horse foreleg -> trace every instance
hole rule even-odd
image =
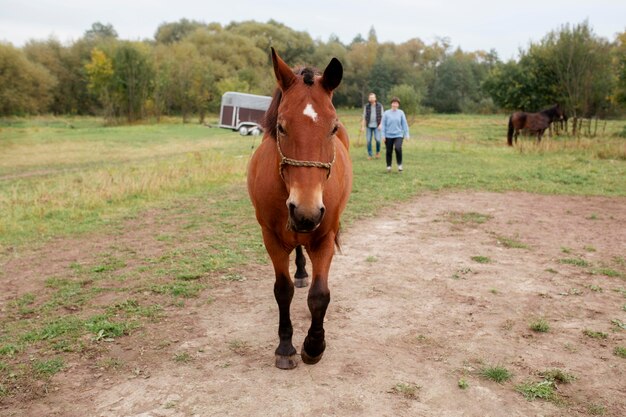
[[[309,364],[315,364],[321,359],[326,346],[325,339],[325,332],[323,327],[324,319],[330,299],[330,292],[328,286],[328,274],[334,251],[334,236],[326,236],[323,242],[317,247],[313,249],[307,247],[313,267],[313,277],[307,300],[308,306],[311,313],[311,325],[305,338],[301,352],[301,356],[304,363]]]
[[[517,128],[514,133],[514,143],[517,144],[518,137],[519,131]]]
[[[286,251],[272,232],[263,230],[263,237],[266,248],[274,266],[275,274],[274,294],[279,310],[279,324],[278,333],[280,341],[275,353],[275,366],[281,369],[292,369],[296,367],[297,363],[295,357],[297,353],[295,348],[292,343],[293,328],[290,317],[290,306],[294,293],[294,285],[291,280],[289,273],[289,252]]]
[[[295,287],[300,288],[306,287],[308,284],[308,274],[305,269],[306,265],[306,260],[303,251],[302,246],[296,246],[296,257],[295,261],[296,267],[296,271],[294,275],[295,280]]]

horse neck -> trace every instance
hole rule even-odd
[[[551,121],[552,121],[558,118],[557,109],[556,107],[552,107],[539,112],[542,114],[546,116]]]

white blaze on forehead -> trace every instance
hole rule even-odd
[[[312,104],[308,103],[310,104],[307,104],[303,112],[304,115],[309,116],[315,123],[317,120],[317,118],[318,116],[316,112],[313,108]]]

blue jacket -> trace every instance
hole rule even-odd
[[[403,111],[399,109],[395,110],[391,109],[384,112],[381,124],[381,133],[383,138],[404,138],[408,139],[410,137],[408,125],[406,117]]]

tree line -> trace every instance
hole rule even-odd
[[[218,112],[222,93],[230,90],[270,96],[275,86],[269,54],[270,45],[274,47],[291,66],[309,64],[322,68],[335,56],[344,64],[344,80],[333,98],[336,106],[357,107],[365,103],[369,92],[374,91],[384,104],[393,96],[399,96],[406,112],[477,113],[517,110],[535,111],[558,102],[576,117],[607,116],[620,114],[626,106],[626,32],[620,33],[611,41],[596,35],[587,22],[563,26],[521,51],[519,59],[502,62],[494,50],[469,52],[452,48],[449,39],[440,38],[429,44],[417,38],[401,43],[379,42],[373,27],[365,38],[358,34],[348,45],[332,35],[327,41],[313,40],[307,32],[297,31],[273,20],[263,23],[253,21],[235,22],[225,25],[183,20],[158,26],[153,39],[138,41],[121,40],[111,24],[94,23],[79,39],[66,46],[54,39],[32,40],[20,48],[0,42],[0,115],[58,114],[101,115],[111,122],[128,122],[167,115],[181,115],[186,122],[196,116],[202,122],[208,112]]]

